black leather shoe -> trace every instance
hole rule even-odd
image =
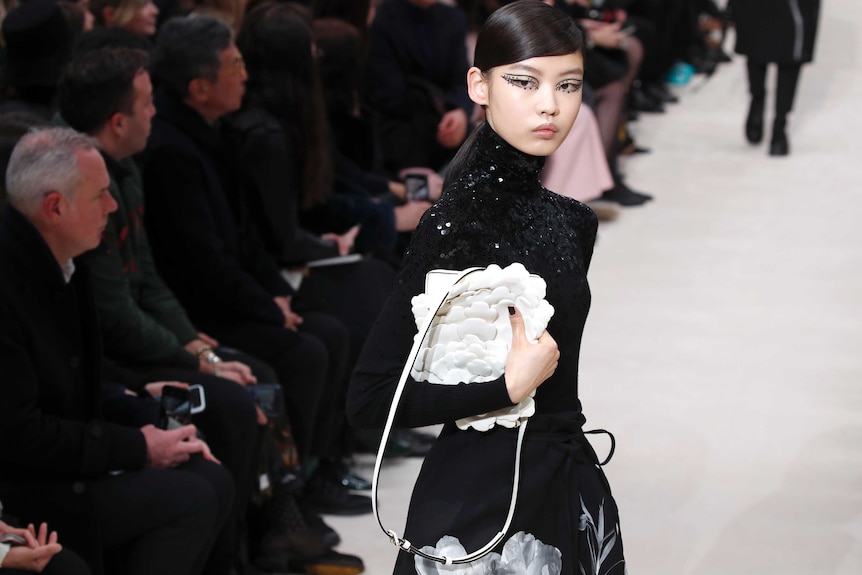
[[[671,93],[663,83],[652,83],[647,86],[645,90],[648,95],[654,99],[664,103],[678,103],[678,97]]]
[[[745,135],[749,143],[753,144],[757,144],[761,142],[763,138],[764,110],[764,103],[762,99],[752,99],[751,102],[745,126]]]
[[[322,514],[327,514],[348,516],[372,513],[372,503],[369,497],[352,493],[345,487],[317,472],[310,479],[304,495],[308,503],[313,509]]]
[[[341,540],[340,536],[332,527],[325,523],[321,516],[303,500],[299,500],[298,503],[303,517],[308,527],[319,536],[325,545],[330,548],[334,547],[340,544]]]
[[[409,445],[410,450],[407,456],[418,457],[424,457],[431,449],[434,442],[434,438],[413,430],[405,429],[400,429],[393,432],[392,436],[399,441]]]
[[[769,153],[770,156],[785,156],[789,155],[789,143],[784,127],[779,128],[774,128],[770,144]]]
[[[357,575],[364,571],[364,565],[360,557],[352,555],[344,554],[332,550],[320,556],[295,562],[294,569],[299,568],[307,574],[312,575]]]
[[[346,488],[350,490],[354,490],[367,491],[371,490],[372,486],[371,482],[347,470],[339,479],[339,483]]]
[[[651,195],[645,194],[632,190],[622,182],[617,182],[612,189],[605,191],[600,198],[607,201],[614,202],[622,206],[628,207],[641,205],[653,199]]]
[[[630,108],[639,112],[650,113],[664,113],[665,111],[664,106],[662,102],[654,99],[648,95],[647,95],[641,88],[633,88],[631,91],[629,100]]]

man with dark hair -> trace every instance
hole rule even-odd
[[[65,543],[87,559],[95,573],[101,573],[105,549],[122,562],[111,570],[127,574],[199,573],[233,505],[233,482],[190,425],[166,432],[149,424],[139,428],[106,422],[102,417],[99,403],[101,342],[86,268],[75,268],[72,258],[98,245],[109,215],[117,206],[108,189],[110,179],[94,140],[71,130],[54,128],[25,135],[13,151],[6,177],[9,202],[0,229],[0,354],[4,368],[0,411],[0,496],[9,512],[25,522],[47,521],[63,535]]]
[[[221,360],[222,351],[212,346],[213,339],[195,329],[184,310],[157,273],[142,220],[144,210],[143,185],[139,171],[131,157],[145,148],[154,112],[146,52],[122,47],[106,47],[81,53],[69,63],[59,84],[59,121],[96,138],[111,178],[110,191],[120,208],[110,215],[100,246],[77,259],[90,270],[107,356],[122,367],[149,376],[136,381],[122,382],[138,394],[159,397],[165,380],[203,385],[208,408],[195,417],[217,456],[233,476],[237,489],[235,513],[214,552],[213,563],[228,568],[237,554],[237,522],[250,495],[257,459],[254,447],[258,430],[254,401],[242,386],[256,381],[245,363]],[[270,368],[257,361],[255,365],[269,381],[275,381]],[[107,405],[116,406],[116,398]]]
[[[306,469],[313,470],[316,462],[337,455],[340,425],[344,419],[343,404],[350,333],[334,317],[310,311],[300,316],[291,308],[293,291],[265,250],[255,228],[249,222],[240,187],[240,171],[221,137],[218,120],[241,107],[246,77],[244,63],[227,26],[212,18],[198,16],[171,19],[160,31],[153,55],[153,74],[159,81],[153,130],[142,163],[147,207],[146,224],[154,256],[162,275],[196,324],[228,345],[250,350],[273,366],[284,390],[286,407]],[[368,497],[353,495],[318,471],[308,481],[307,500],[315,502],[318,511],[353,514],[371,511]]]

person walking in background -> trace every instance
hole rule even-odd
[[[766,88],[765,84],[767,65],[774,62],[778,67],[778,75],[775,97],[775,111],[769,151],[770,156],[787,156],[790,148],[786,132],[787,116],[792,110],[802,64],[812,62],[817,30],[820,0],[731,0],[730,5],[737,35],[735,52],[748,58],[748,78],[751,101],[745,127],[746,139],[753,144],[761,143],[763,136]]]

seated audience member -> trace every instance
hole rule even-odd
[[[0,113],[15,112],[30,112],[50,121],[55,109],[55,96],[57,82],[73,45],[75,34],[63,11],[54,0],[31,0],[8,12],[2,24],[2,35],[5,45],[5,62],[3,72],[3,101],[0,105]]]
[[[63,549],[58,542],[57,533],[52,531],[49,536],[47,524],[43,523],[37,530],[32,523],[25,529],[15,528],[0,520],[0,535],[16,535],[24,538],[24,543],[12,544],[0,543],[0,575],[16,575],[34,572],[42,573],[46,575],[90,575],[91,571],[79,556],[70,550]],[[0,505],[0,515],[2,515],[2,505]]]
[[[24,522],[47,521],[63,534],[67,546],[84,556],[96,574],[103,572],[104,551],[122,562],[111,570],[125,574],[200,573],[233,505],[234,487],[229,474],[215,462],[206,444],[195,437],[196,431],[190,424],[168,432],[148,424],[140,429],[105,422],[99,410],[101,344],[87,268],[76,268],[72,258],[98,245],[109,214],[117,208],[108,188],[110,179],[94,140],[71,130],[55,128],[26,134],[13,151],[6,177],[9,202],[0,228],[0,354],[5,359],[0,408],[0,492],[9,512]]]
[[[152,0],[90,0],[90,10],[94,16],[97,25],[101,26],[123,28],[143,37],[153,37],[156,31],[159,9]]]
[[[371,25],[366,84],[368,101],[379,122],[379,136],[385,168],[394,173],[411,166],[427,166],[439,170],[449,161],[468,133],[468,120],[474,107],[467,94],[465,78],[468,67],[466,52],[466,18],[459,9],[433,0],[389,0],[380,7]]]
[[[314,43],[318,50],[316,61],[319,67],[323,96],[316,98],[325,102],[330,136],[332,140],[333,166],[336,182],[354,182],[369,192],[376,201],[393,206],[396,230],[400,232],[412,232],[430,204],[425,201],[408,201],[405,182],[373,170],[380,164],[373,132],[374,127],[362,105],[360,96],[364,63],[364,49],[360,32],[346,21],[335,18],[322,18],[313,21]],[[401,172],[422,173],[428,178],[429,201],[437,201],[442,190],[442,177],[428,168],[410,167]]]
[[[101,245],[75,260],[89,269],[107,357],[123,368],[149,376],[136,384],[124,382],[132,391],[158,397],[163,386],[153,380],[180,381],[204,386],[208,408],[194,418],[216,455],[232,475],[237,488],[236,508],[230,524],[236,526],[250,495],[254,473],[258,462],[254,447],[260,419],[256,418],[253,398],[242,386],[256,383],[248,364],[235,361],[222,361],[215,341],[193,327],[181,305],[162,281],[156,269],[143,225],[143,185],[140,173],[131,156],[143,150],[150,132],[151,117],[155,114],[146,52],[125,48],[105,48],[84,52],[70,61],[59,83],[59,122],[93,137],[98,143],[111,180],[109,189],[119,208],[109,216]],[[225,565],[231,565],[237,548],[236,532],[225,529],[225,536],[216,547]],[[266,381],[276,381],[269,366],[242,355]]]
[[[219,129],[221,117],[240,108],[246,76],[244,63],[227,26],[209,16],[173,18],[161,29],[153,58],[153,72],[161,83],[156,95],[157,110],[142,166],[147,209],[145,222],[155,260],[161,274],[197,325],[228,345],[250,350],[273,367],[284,389],[286,407],[304,461],[324,460],[337,455],[338,432],[344,417],[342,396],[346,383],[346,363],[350,347],[348,330],[330,314],[303,310],[293,298],[293,290],[263,248],[255,227],[249,224],[236,158],[229,151]],[[317,472],[309,480],[309,493],[321,512],[360,513],[371,511],[369,498],[352,495]]]

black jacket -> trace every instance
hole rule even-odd
[[[284,322],[283,314],[273,300],[274,295],[292,295],[292,290],[280,275],[275,263],[263,247],[254,227],[248,223],[247,210],[240,193],[239,171],[231,154],[226,152],[218,126],[211,126],[198,113],[163,91],[158,91],[156,96],[157,114],[153,120],[152,130],[142,163],[146,206],[145,223],[156,263],[160,274],[185,308],[193,322],[205,330],[239,322],[263,323],[281,326]]]
[[[64,543],[91,559],[99,557],[97,529],[88,513],[93,506],[88,497],[87,482],[105,477],[109,471],[140,469],[146,464],[146,443],[139,429],[103,422],[99,408],[101,340],[86,267],[78,267],[67,285],[59,265],[39,233],[21,213],[8,205],[0,229],[0,365],[4,366],[0,391],[0,496],[10,513],[26,521],[47,521],[63,534]]]
[[[735,51],[758,63],[807,63],[813,60],[814,50],[818,24],[820,0],[731,0],[732,17],[735,23],[737,39]]]

